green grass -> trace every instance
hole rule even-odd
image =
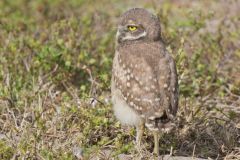
[[[79,0],[55,0],[51,1],[43,0],[30,1],[26,0],[9,1],[3,0],[0,4],[0,119],[0,159],[22,158],[37,159],[76,159],[73,148],[83,152],[85,159],[93,157],[107,157],[101,155],[106,152],[112,157],[116,157],[120,154],[127,154],[135,157],[139,156],[134,148],[135,133],[134,129],[123,126],[116,120],[111,109],[110,96],[110,84],[112,59],[114,54],[116,26],[118,17],[128,8],[139,6],[147,8],[157,14],[161,20],[162,36],[167,45],[167,48],[176,60],[179,75],[180,93],[180,107],[178,115],[177,130],[163,136],[160,141],[161,154],[169,154],[172,146],[174,155],[178,155],[204,157],[232,159],[240,157],[239,143],[240,83],[240,40],[240,24],[236,6],[237,1],[221,2],[207,0],[192,2],[163,1],[159,3],[154,1],[129,1],[104,0],[100,2]],[[145,133],[144,140],[145,149],[142,156],[146,158],[151,156],[153,144],[151,135]],[[90,103],[94,97],[94,103]]]

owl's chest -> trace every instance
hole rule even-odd
[[[130,75],[130,70],[127,65],[123,62],[122,61],[119,57],[119,55],[116,55],[114,59],[113,66],[113,79],[115,80],[117,87],[119,86],[119,82],[123,83],[127,83],[127,77],[129,73]]]
[[[116,52],[113,62],[113,77],[116,83],[116,87],[121,89],[122,90],[126,90],[126,92],[130,89],[133,91],[139,92],[142,88],[142,85],[148,83],[149,79],[149,77],[152,77],[154,73],[153,72],[157,69],[157,65],[154,64],[157,63],[151,59],[155,59],[147,55],[143,56],[143,55],[139,53],[139,54],[135,52],[129,52],[128,54],[123,52]]]
[[[151,66],[153,66],[157,64],[159,60],[163,55],[162,54],[162,48],[160,44],[158,43],[134,43],[130,45],[120,46],[117,49],[117,61],[118,59],[120,64],[124,63],[129,66],[134,68],[134,64],[140,64],[138,65],[144,67],[144,65],[140,65],[146,63]]]
[[[124,99],[122,94],[120,90],[116,88],[116,85],[114,81],[112,81],[111,88],[112,96],[112,100],[114,113],[117,118],[122,124],[129,125],[138,126],[140,122],[140,117],[127,103]]]
[[[111,86],[112,97],[112,101],[113,105],[114,113],[118,120],[123,124],[132,125],[137,126],[138,125],[140,121],[140,117],[139,116],[129,105],[124,97],[124,96],[127,92],[127,85],[130,84],[130,79],[131,73],[130,68],[128,68],[126,64],[121,63],[121,58],[120,61],[118,55],[120,54],[116,53],[113,62],[113,72]]]

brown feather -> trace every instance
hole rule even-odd
[[[112,90],[113,94],[117,90],[121,93],[121,97],[134,112],[145,120],[146,125],[149,129],[164,128],[171,126],[171,121],[176,114],[178,106],[178,83],[176,67],[173,59],[166,50],[164,45],[161,41],[160,36],[160,29],[159,20],[148,12],[146,11],[135,9],[137,10],[131,10],[123,15],[119,24],[122,25],[127,24],[130,20],[143,25],[146,29],[147,35],[136,40],[131,40],[121,41],[123,40],[121,36],[125,36],[130,33],[119,34],[117,38],[121,37],[117,44],[116,51],[113,63],[113,70],[112,83],[114,86]]]

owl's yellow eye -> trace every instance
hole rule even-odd
[[[136,26],[128,26],[128,28],[130,31],[134,31],[138,29],[137,28]]]

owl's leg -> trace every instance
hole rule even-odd
[[[153,153],[157,155],[158,157],[159,153],[159,143],[160,135],[159,131],[153,131],[154,141],[154,149]]]
[[[144,125],[144,121],[142,119],[140,123],[136,128],[137,132],[136,141],[137,149],[140,150],[141,149],[141,145],[140,147],[142,138],[144,131],[144,127],[145,129]]]

